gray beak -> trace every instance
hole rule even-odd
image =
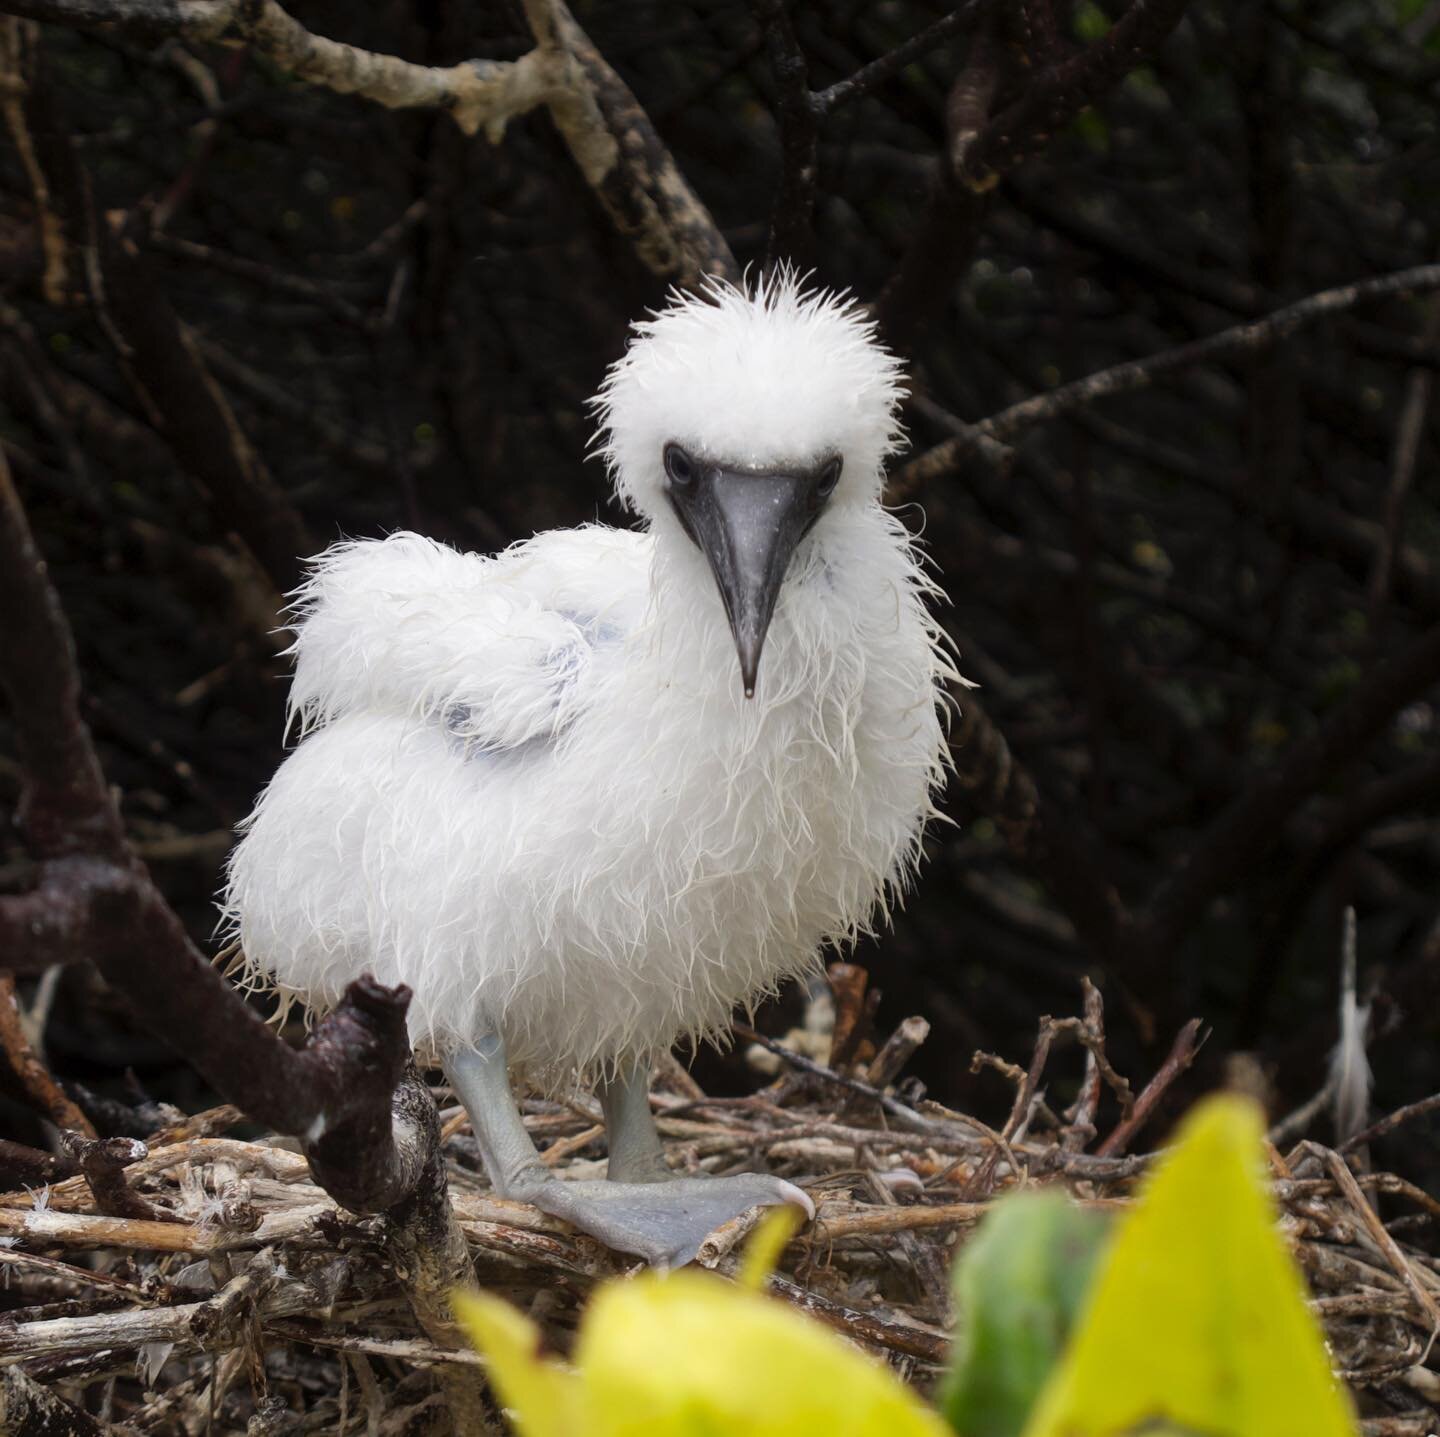
[[[818,518],[839,477],[839,461],[834,458],[810,471],[737,471],[695,460],[673,445],[666,450],[667,495],[688,534],[706,556],[724,604],[737,651],[746,698],[753,697],[761,654],[784,577],[797,545]]]

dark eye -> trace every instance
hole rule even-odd
[[[837,456],[827,463],[820,474],[817,486],[817,493],[822,497],[828,497],[835,490],[840,477],[843,465],[842,459]]]
[[[695,473],[695,464],[689,455],[677,444],[671,443],[666,446],[663,453],[663,461],[667,475],[673,483],[683,486],[687,485],[693,480]]]

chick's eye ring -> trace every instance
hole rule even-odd
[[[688,485],[695,476],[695,463],[680,445],[672,443],[665,446],[663,453],[663,460],[666,473],[672,482],[680,486]]]
[[[820,475],[817,490],[820,496],[827,497],[835,490],[842,470],[843,462],[840,457],[836,457],[827,464]]]

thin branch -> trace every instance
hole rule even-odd
[[[637,98],[593,45],[561,0],[525,0],[526,12],[541,52],[558,54],[564,83],[546,94],[549,111],[576,164],[619,233],[631,242],[642,262],[657,276],[690,288],[709,275],[738,281],[740,269],[712,216],[681,173]]]
[[[1188,0],[1134,0],[1109,33],[1075,56],[1039,72],[1030,80],[1016,101],[991,119],[975,143],[967,149],[955,177],[964,185],[978,191],[988,191],[1003,174],[1013,169],[1140,65],[1162,44],[1183,16]]]
[[[1440,1109],[1440,1094],[1433,1094],[1421,1100],[1402,1106],[1349,1138],[1339,1146],[1338,1152],[1346,1153],[1364,1147],[1385,1136],[1403,1124]]]
[[[1160,377],[1200,365],[1266,349],[1301,329],[1370,299],[1440,290],[1440,264],[1426,264],[1318,292],[1255,321],[1241,324],[1146,358],[1124,362],[1017,403],[972,425],[966,434],[941,442],[899,469],[891,482],[904,493],[950,472],[982,441],[1005,442],[1033,424],[1044,422],[1108,396],[1144,388]]]
[[[0,1051],[32,1105],[60,1129],[74,1131],[92,1140],[96,1134],[88,1118],[60,1087],[27,1036],[21,1017],[14,978],[8,974],[0,974]]]
[[[773,210],[765,261],[767,269],[786,259],[804,269],[810,265],[814,242],[812,218],[817,193],[819,133],[823,112],[809,88],[808,68],[786,0],[754,0],[754,8],[764,30],[777,89],[776,109],[780,132],[782,167],[781,179]]]
[[[1434,371],[1417,367],[1407,377],[1403,404],[1397,426],[1391,463],[1391,473],[1384,500],[1382,524],[1383,539],[1378,551],[1367,588],[1367,614],[1372,637],[1376,635],[1384,606],[1389,597],[1402,524],[1405,500],[1414,478],[1434,385]],[[1431,296],[1422,338],[1432,350],[1440,333],[1440,296]]]
[[[942,18],[886,54],[867,64],[845,79],[813,94],[811,103],[823,115],[868,93],[887,81],[923,55],[948,41],[970,22],[981,19],[996,8],[995,0],[967,0]]]
[[[1140,1093],[1129,1112],[1097,1149],[1097,1156],[1109,1157],[1121,1155],[1153,1115],[1161,1099],[1177,1078],[1189,1068],[1209,1033],[1202,1031],[1201,1019],[1192,1019],[1183,1026],[1176,1038],[1168,1055],[1155,1075]]]

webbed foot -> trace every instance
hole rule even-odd
[[[546,1213],[563,1219],[617,1251],[638,1255],[658,1267],[677,1268],[693,1260],[706,1237],[732,1219],[754,1207],[794,1203],[813,1219],[814,1205],[802,1189],[780,1178],[759,1174],[743,1174],[726,1177],[678,1178],[663,1182],[639,1183],[602,1181],[565,1182],[552,1178],[524,1197]]]

